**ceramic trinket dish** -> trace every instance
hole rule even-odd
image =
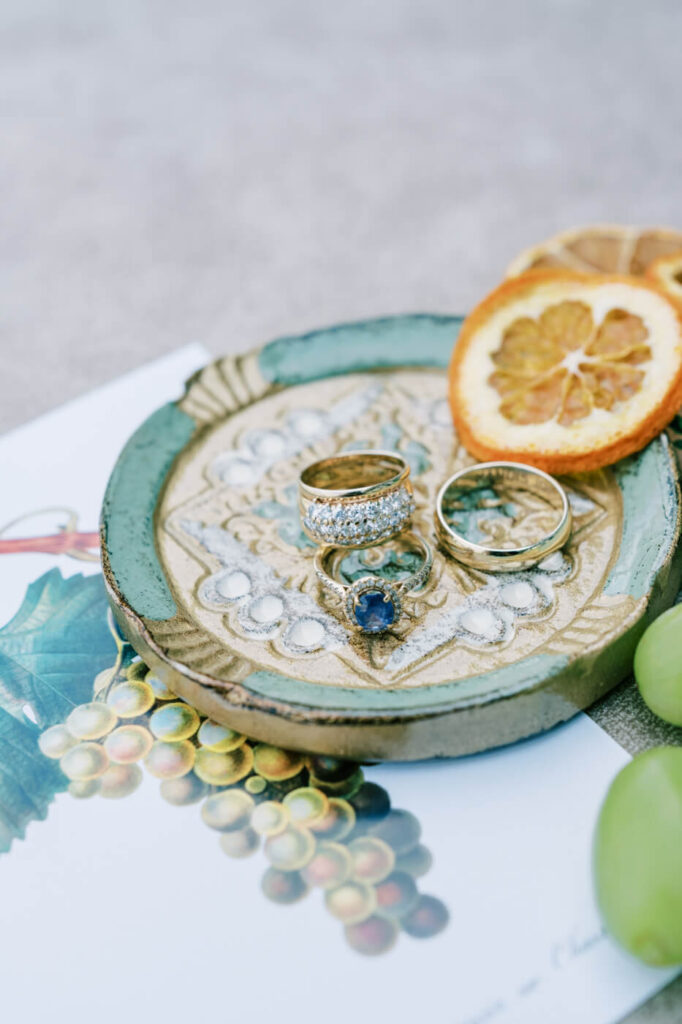
[[[295,484],[303,466],[340,451],[368,448],[398,450],[409,461],[416,502],[415,527],[435,545],[432,520],[435,495],[446,477],[473,461],[456,439],[447,405],[445,371],[461,319],[423,315],[369,321],[274,341],[260,350],[209,365],[190,380],[183,398],[158,410],[134,434],[120,456],[109,483],[102,512],[102,547],[105,576],[116,617],[125,635],[171,689],[219,722],[276,745],[362,760],[403,760],[466,754],[517,740],[554,726],[595,701],[629,672],[635,645],[647,623],[675,599],[682,571],[676,548],[681,525],[676,464],[665,436],[612,468],[561,479],[569,495],[575,525],[570,544],[530,571],[491,575],[469,570],[437,550],[430,579],[396,627],[373,636],[353,633],[341,609],[320,590],[313,566],[315,547],[301,528]],[[543,515],[542,503],[527,492],[487,495],[461,515],[470,536],[504,537],[512,522]],[[391,584],[414,570],[408,553],[387,545],[344,553],[337,570],[349,585],[373,572]]]

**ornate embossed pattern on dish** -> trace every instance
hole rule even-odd
[[[618,550],[622,528],[622,495],[609,469],[566,481],[575,521],[572,543],[535,569],[497,578],[467,571],[438,551],[430,578],[401,619],[399,631],[367,636],[354,633],[334,599],[321,596],[313,566],[314,546],[302,532],[294,486],[301,470],[313,460],[358,447],[398,449],[410,462],[417,505],[413,526],[431,538],[430,510],[441,481],[471,460],[455,440],[443,393],[443,372],[405,369],[389,373],[363,373],[329,378],[289,388],[264,397],[206,425],[171,471],[157,513],[157,545],[164,572],[172,582],[179,613],[169,645],[182,661],[183,645],[195,643],[196,625],[204,632],[205,662],[236,681],[254,671],[275,672],[331,687],[411,689],[473,677],[535,654],[572,655],[634,613],[636,602],[630,596],[604,593],[602,587]],[[400,566],[353,562],[349,555],[349,582],[376,570],[394,582]],[[507,529],[503,516],[482,517],[478,528],[496,535]],[[543,515],[543,509],[519,506],[519,514]],[[185,404],[200,400],[191,391]],[[510,495],[515,503],[532,499]],[[186,634],[178,625],[187,620]]]

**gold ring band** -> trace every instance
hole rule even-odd
[[[301,474],[299,480],[299,505],[303,530],[315,543],[343,547],[367,547],[387,540],[409,528],[414,508],[413,490],[409,479],[410,468],[405,459],[396,453],[379,450],[363,450],[341,453],[309,465]]]
[[[435,515],[436,534],[443,549],[464,565],[487,572],[508,572],[531,568],[564,545],[570,536],[572,525],[571,508],[564,488],[553,478],[539,469],[523,464],[508,462],[489,462],[468,467],[456,473],[443,484],[437,496]],[[469,539],[453,524],[452,513],[461,510],[472,510],[471,496],[476,490],[493,488],[496,483],[512,484],[516,490],[530,492],[543,498],[556,513],[555,523],[532,543],[518,546],[493,547]],[[480,511],[503,503],[484,499],[479,504]]]

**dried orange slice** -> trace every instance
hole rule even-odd
[[[512,277],[531,269],[561,268],[590,273],[613,273],[643,275],[654,260],[682,250],[682,232],[664,228],[642,228],[619,225],[594,225],[565,231],[521,252],[508,267],[506,276]]]
[[[456,428],[465,447],[479,459],[508,459],[532,464],[552,473],[583,471],[605,466],[645,446],[674,416],[682,402],[682,315],[656,286],[644,279],[615,275],[594,275],[549,270],[533,271],[507,281],[487,297],[466,319],[455,347],[449,370],[450,401]]]
[[[682,309],[682,251],[678,251],[670,255],[659,257],[647,268],[646,277],[662,288],[671,300]]]

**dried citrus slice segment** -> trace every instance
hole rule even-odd
[[[659,257],[647,268],[646,277],[663,289],[670,299],[682,309],[682,250],[678,251],[670,255]]]
[[[507,269],[506,277],[516,276],[531,269],[563,268],[586,273],[612,273],[642,275],[655,259],[682,250],[682,232],[664,228],[643,228],[619,225],[591,225],[562,232],[519,253]]]
[[[656,286],[643,278],[546,270],[534,271],[505,282],[472,312],[464,323],[452,357],[449,374],[450,401],[456,428],[465,448],[480,459],[508,459],[529,463],[550,472],[575,472],[603,467],[643,447],[671,421],[682,401],[682,315]]]

